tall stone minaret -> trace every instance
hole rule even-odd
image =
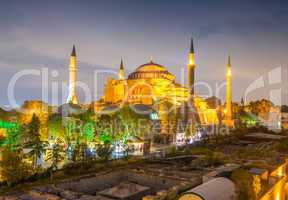
[[[73,49],[70,57],[69,74],[69,94],[67,99],[67,103],[78,104],[78,101],[76,91],[77,72],[77,61],[75,45],[73,45]]]
[[[190,95],[194,96],[194,89],[195,73],[195,66],[196,68],[195,61],[195,55],[194,51],[193,38],[191,38],[190,50],[188,60],[189,58],[188,62],[189,60],[188,67],[188,86],[190,90]]]
[[[124,69],[123,60],[121,59],[120,67],[119,74],[119,80],[124,80],[125,76],[124,73]]]
[[[231,59],[229,54],[228,59],[226,75],[226,85],[227,83],[226,90],[226,104],[225,115],[225,119],[226,125],[230,127],[233,126],[232,111],[232,102],[231,85]]]

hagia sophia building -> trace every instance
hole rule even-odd
[[[228,60],[226,77],[227,82],[225,115],[222,120],[221,113],[219,116],[219,108],[210,108],[205,100],[196,94],[194,89],[195,73],[196,66],[195,63],[195,55],[193,41],[191,38],[190,50],[188,56],[188,84],[187,86],[177,83],[174,75],[169,72],[163,65],[156,63],[151,59],[150,62],[140,65],[135,71],[131,73],[125,79],[125,69],[122,59],[119,69],[119,76],[117,79],[113,78],[109,78],[106,83],[105,86],[104,94],[101,99],[94,103],[94,110],[97,112],[102,112],[109,106],[120,107],[124,105],[144,105],[153,108],[158,114],[160,123],[163,124],[168,123],[167,120],[169,113],[166,104],[173,105],[173,109],[180,109],[184,107],[186,117],[194,122],[203,126],[219,124],[222,123],[230,127],[233,126],[231,103],[232,102],[231,89],[231,68],[230,55]],[[72,55],[71,53],[69,72],[69,93],[67,103],[79,104],[78,103],[76,91],[77,71],[77,63],[75,46],[73,46]],[[161,132],[167,132],[167,130],[161,130]]]

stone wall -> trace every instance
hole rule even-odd
[[[180,180],[148,174],[143,172],[136,172],[131,170],[127,170],[123,171],[119,170],[121,171],[110,172],[98,174],[94,176],[86,177],[80,177],[76,179],[71,179],[67,181],[61,183],[56,186],[60,188],[86,194],[94,195],[98,192],[103,190],[114,186],[121,182],[126,181],[132,182],[141,185],[150,187],[152,192],[155,193],[160,190],[167,189],[176,185],[179,185],[182,181]]]

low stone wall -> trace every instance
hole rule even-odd
[[[167,200],[172,199],[181,193],[201,183],[201,179],[196,178],[188,181],[182,178],[172,177],[168,177],[163,174],[151,174],[143,170],[137,170],[121,169],[117,171],[110,171],[96,174],[69,179],[55,185],[51,185],[36,187],[32,190],[18,196],[6,198],[4,199],[37,200],[56,200],[60,199],[73,200],[89,200],[91,199],[112,200],[110,197],[101,195],[100,191],[116,186],[122,182],[129,182],[145,186],[149,188],[146,193],[137,194],[132,198],[147,200]],[[130,200],[130,197],[126,198]]]
[[[98,192],[103,190],[114,186],[121,182],[126,181],[132,182],[141,185],[150,187],[152,192],[155,193],[160,190],[167,189],[176,185],[178,185],[183,181],[160,176],[152,175],[144,173],[137,172],[130,170],[124,171],[117,171],[113,172],[101,173],[91,177],[81,177],[76,179],[72,179],[61,183],[56,186],[60,188],[86,194],[94,195]]]
[[[65,181],[57,185],[56,186],[62,189],[74,191],[76,192],[94,195],[98,192],[111,187],[119,183],[123,180],[123,172],[119,171],[119,172],[114,171],[116,172],[109,172],[98,174],[94,176],[90,177],[80,177],[76,179],[71,179],[67,181]]]

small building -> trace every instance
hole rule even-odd
[[[188,191],[178,199],[181,200],[230,200],[234,198],[236,194],[235,193],[235,185],[232,181],[228,179],[223,177],[219,177],[211,180],[196,187]]]

